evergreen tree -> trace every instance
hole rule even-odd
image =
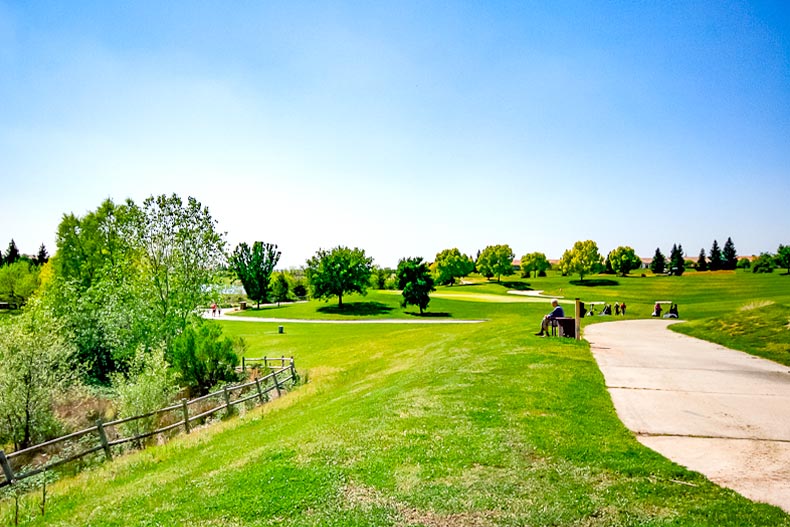
[[[708,271],[708,264],[704,248],[701,248],[696,267],[697,271]]]
[[[18,260],[20,256],[20,254],[14,240],[12,239],[8,246],[5,256],[4,263],[9,265],[12,264]]]
[[[723,248],[723,264],[722,268],[728,270],[735,270],[738,261],[737,257],[737,253],[733,242],[729,236]]]
[[[2,251],[0,251],[0,266],[3,266],[5,262],[4,261],[4,257]]]
[[[682,245],[678,244],[677,245],[673,244],[670,256],[670,269],[672,272],[672,274],[679,276],[683,274],[685,270],[685,261],[683,252]]]
[[[709,262],[709,269],[712,271],[717,271],[723,269],[723,258],[721,250],[718,245],[717,240],[714,240],[710,251]]]
[[[659,274],[664,273],[666,264],[666,260],[663,254],[661,253],[660,248],[657,248],[650,266],[651,271],[655,274]]]
[[[40,247],[37,255],[34,261],[35,264],[40,265],[47,263],[49,259],[49,255],[46,249],[44,244],[42,243]]]

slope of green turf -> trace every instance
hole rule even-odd
[[[588,526],[663,525],[790,525],[790,517],[774,507],[753,503],[682,468],[641,446],[618,420],[587,343],[531,336],[549,302],[493,302],[491,295],[506,295],[507,285],[464,286],[464,294],[480,291],[485,302],[437,297],[430,305],[455,318],[480,318],[488,322],[471,325],[364,325],[286,324],[286,334],[277,334],[275,323],[223,322],[226,333],[247,338],[249,356],[293,355],[309,382],[265,407],[160,446],[116,460],[51,486],[46,518],[34,517],[29,525],[284,525],[289,526],[362,525],[584,525]],[[561,276],[525,281],[531,288],[572,297],[626,300],[638,315],[661,295],[669,296],[699,320],[717,313],[722,317],[755,298],[765,297],[781,305],[789,296],[776,277],[753,281],[752,274],[686,275],[670,282],[668,278],[619,278],[616,285],[574,285]],[[397,295],[378,293],[368,298],[383,303]],[[10,503],[3,503],[0,519],[8,519]],[[303,309],[315,310],[325,304],[307,303]],[[33,516],[34,496],[24,509]]]

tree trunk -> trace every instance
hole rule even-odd
[[[343,308],[342,297],[342,293],[338,295],[339,302],[338,305],[338,309],[342,309]]]

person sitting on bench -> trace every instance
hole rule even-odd
[[[553,299],[551,302],[553,309],[550,313],[544,316],[541,323],[541,327],[540,331],[534,335],[539,336],[544,336],[544,334],[548,334],[548,330],[549,324],[557,318],[564,317],[564,310],[559,304],[557,299]]]

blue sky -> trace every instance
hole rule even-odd
[[[731,235],[740,255],[771,251],[790,239],[790,2],[405,2],[0,2],[0,247],[13,237],[23,252],[35,252],[42,241],[54,252],[56,228],[64,212],[86,213],[108,197],[118,201],[171,192],[193,196],[209,207],[231,244],[262,240],[280,245],[283,266],[299,266],[319,248],[345,245],[363,247],[381,265],[394,265],[401,256],[427,257],[452,246],[471,254],[489,244],[508,243],[518,255],[539,250],[554,259],[577,240],[594,239],[603,254],[619,245],[631,245],[642,257],[680,242],[690,257]]]

